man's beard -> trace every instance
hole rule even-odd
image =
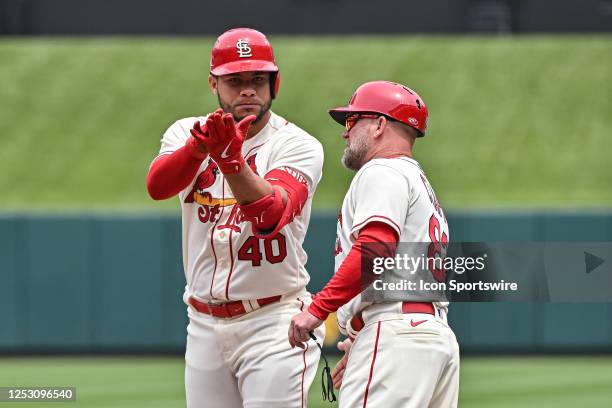
[[[356,171],[360,169],[364,163],[365,158],[369,149],[369,144],[368,139],[366,134],[361,134],[353,136],[353,140],[349,139],[349,144],[345,149],[342,157],[342,161],[343,165],[349,169]]]
[[[249,115],[241,116],[237,116],[232,110],[230,105],[223,103],[218,92],[217,94],[219,105],[223,110],[224,112],[228,113],[232,113],[235,122],[237,123]],[[268,103],[261,106],[260,113],[256,115],[256,119],[252,123],[254,124],[259,122],[263,117],[271,108],[272,101],[270,100]]]

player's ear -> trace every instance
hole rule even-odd
[[[214,95],[217,95],[218,93],[218,81],[216,77],[211,74],[210,74],[208,78],[208,81],[210,88]]]
[[[385,116],[381,116],[377,119],[376,123],[376,127],[375,131],[374,138],[377,138],[381,136],[388,125],[388,121]]]

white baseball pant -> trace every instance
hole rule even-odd
[[[321,353],[312,339],[307,344],[307,349],[291,348],[287,339],[287,332],[292,317],[310,304],[310,295],[298,297],[284,298],[279,301],[236,318],[224,319],[197,312],[192,306],[188,307],[189,319],[186,354],[185,380],[187,408],[303,408],[307,406],[308,391],[315,376]],[[322,341],[325,331],[323,325],[315,330],[316,337]]]
[[[445,311],[436,308],[437,316],[422,313],[392,314],[376,310],[377,304],[366,309],[363,314],[365,325],[357,336],[350,352],[339,396],[339,408],[365,407],[370,408],[448,408],[457,407],[459,383],[459,348],[455,335],[446,322]]]

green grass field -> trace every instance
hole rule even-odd
[[[323,179],[315,199],[316,208],[337,209],[352,175],[338,163],[343,146],[340,127],[327,116],[326,108],[346,103],[356,86],[367,80],[388,79],[404,83],[419,91],[430,107],[429,135],[416,144],[416,157],[424,166],[445,208],[520,207],[609,207],[612,203],[612,163],[608,158],[612,147],[612,36],[430,37],[407,36],[375,37],[271,37],[282,72],[281,92],[272,109],[311,132],[324,144],[326,159]],[[207,68],[212,37],[182,39],[172,38],[0,39],[0,189],[3,193],[0,210],[124,209],[177,210],[177,202],[154,203],[145,195],[144,178],[150,161],[156,154],[161,133],[177,118],[209,112],[217,106],[207,87]]]
[[[31,404],[19,403],[19,408],[49,406],[57,407],[128,407],[133,408],[184,407],[183,359],[179,357],[71,357],[31,358],[0,358],[0,386],[75,386],[77,390],[77,403]],[[466,358],[462,359],[460,398],[460,407],[477,407],[513,408],[517,407],[560,408],[569,407],[598,408],[610,406],[612,399],[612,357],[538,357]],[[309,407],[318,408],[337,406],[321,401],[318,376],[310,392]]]

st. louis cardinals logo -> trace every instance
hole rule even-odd
[[[218,198],[211,193],[215,191],[213,187],[217,181],[220,173],[217,165],[214,161],[210,160],[207,166],[197,177],[192,189],[185,198],[184,203],[195,203],[200,204],[197,209],[198,213],[198,217],[202,223],[216,222],[222,211],[223,207],[228,207],[235,206],[231,209],[231,213],[226,223],[218,228],[231,228],[239,232],[240,230],[239,224],[243,222],[243,218],[239,212],[239,207],[234,205],[237,203],[236,198]],[[246,159],[247,164],[257,175],[257,171],[255,163],[256,155],[253,155]],[[219,186],[216,193],[219,194]]]
[[[236,43],[236,49],[238,53],[239,58],[245,58],[252,57],[252,50],[249,45],[249,43],[247,39],[239,39]]]
[[[205,190],[212,186],[216,179],[219,172],[218,168],[215,162],[210,161],[208,165],[205,170],[198,175],[193,187],[189,194],[186,197],[184,202],[189,203],[198,202],[200,198],[204,197]]]
[[[215,162],[211,160],[206,168],[198,176],[191,191],[185,198],[184,203],[196,203],[211,206],[218,206],[223,207],[235,204],[236,200],[232,198],[223,199],[219,198],[213,198],[210,192],[205,190],[210,188],[215,182],[219,173],[219,170]]]

